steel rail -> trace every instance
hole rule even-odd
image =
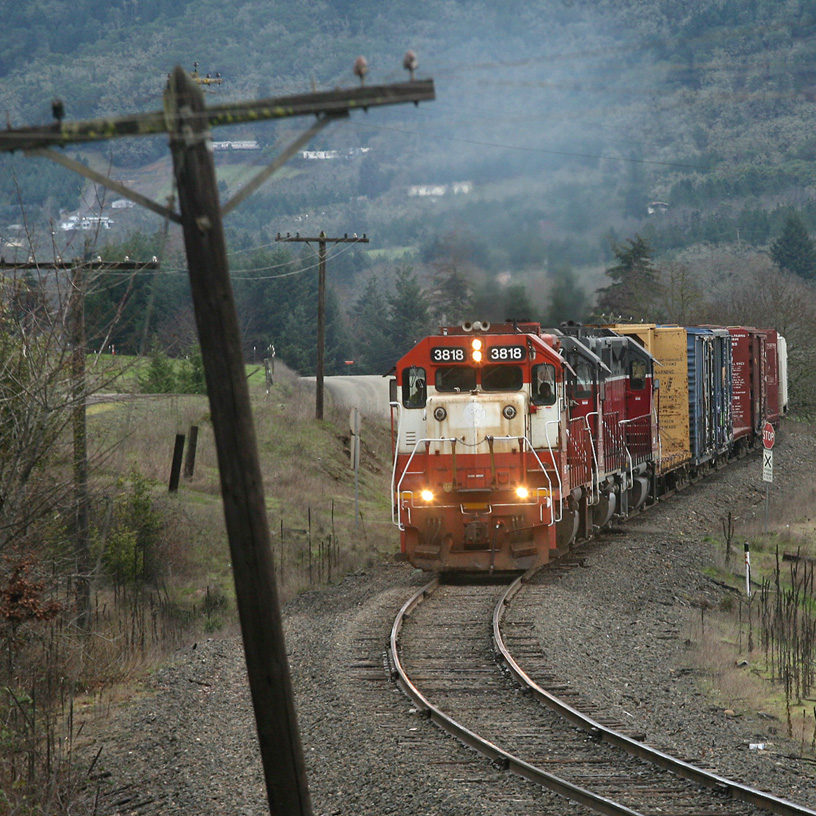
[[[423,587],[402,606],[392,626],[389,648],[393,679],[397,682],[401,689],[428,718],[444,731],[493,761],[501,767],[562,796],[607,816],[643,816],[640,813],[548,773],[526,762],[478,735],[447,715],[429,701],[409,678],[399,656],[399,637],[404,620],[439,586],[439,579],[435,578]]]
[[[724,795],[781,816],[816,816],[816,811],[706,771],[662,752],[599,723],[545,690],[529,677],[511,655],[501,635],[501,621],[511,601],[541,567],[537,567],[520,576],[511,584],[499,600],[493,612],[493,635],[494,647],[516,680],[530,691],[541,702],[557,712],[572,724],[590,733],[593,737],[619,748],[634,756],[703,786],[716,790]]]

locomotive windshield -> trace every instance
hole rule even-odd
[[[437,391],[444,392],[468,392],[476,389],[476,370],[472,368],[461,366],[450,366],[436,368],[435,379],[435,384]]]
[[[523,372],[521,366],[507,365],[494,365],[490,366],[486,366],[482,369],[481,380],[482,388],[486,391],[516,391],[521,390],[523,383]]]

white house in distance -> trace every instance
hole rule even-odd
[[[101,216],[87,215],[83,216],[73,215],[58,223],[58,229],[65,231],[81,230],[88,231],[100,228],[110,229],[114,222],[109,216]]]
[[[458,195],[469,194],[473,188],[473,183],[469,181],[462,181],[449,184],[425,185],[413,185],[408,188],[408,195],[414,197],[437,197],[449,194]]]

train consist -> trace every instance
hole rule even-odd
[[[440,333],[423,339],[397,363],[391,386],[394,462],[392,481],[392,519],[401,532],[401,546],[409,561],[419,568],[441,572],[519,571],[547,562],[565,552],[574,540],[588,537],[616,517],[621,518],[758,445],[765,422],[777,423],[787,408],[787,360],[785,339],[775,331],[741,327],[688,327],[648,324],[591,327],[572,325],[546,331],[537,323],[517,322],[494,325],[477,322],[439,329]]]

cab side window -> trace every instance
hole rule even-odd
[[[592,396],[593,380],[593,369],[591,365],[584,361],[578,361],[575,366],[576,378],[574,388],[574,399],[587,399]]]
[[[629,371],[630,385],[631,389],[636,390],[641,390],[645,388],[647,369],[645,361],[641,360],[633,360],[630,365],[630,373]]]
[[[532,402],[537,405],[553,405],[556,401],[555,372],[555,367],[551,364],[540,364],[532,367]]]
[[[427,398],[427,386],[426,373],[425,369],[421,367],[412,366],[403,370],[402,381],[402,397],[403,405],[407,408],[421,408],[425,407]]]

